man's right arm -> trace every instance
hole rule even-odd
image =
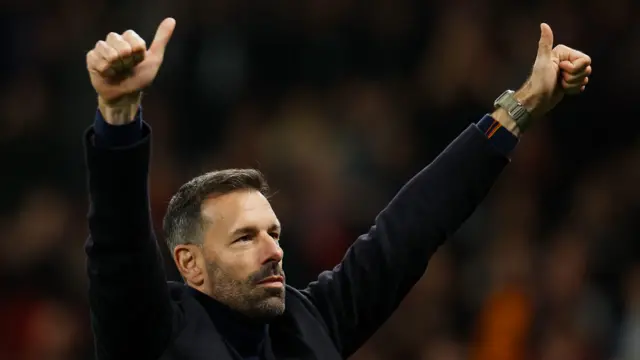
[[[99,359],[157,359],[162,352],[171,334],[172,328],[172,309],[161,257],[151,223],[148,189],[148,172],[150,145],[150,128],[143,123],[139,111],[133,122],[119,126],[107,124],[98,110],[94,126],[87,131],[85,140],[90,200],[89,221],[90,236],[86,244],[88,274],[90,283],[89,292],[92,325]]]
[[[175,27],[175,19],[167,18],[159,26],[151,46],[147,49],[145,41],[132,30],[119,34],[111,32],[86,54],[88,75],[98,96],[98,109],[94,125],[86,132],[85,141],[90,199],[89,222],[90,236],[86,244],[91,320],[99,359],[158,359],[171,337],[174,319],[177,312],[173,311],[160,253],[152,227],[149,201],[148,178],[151,129],[142,121],[140,107],[140,92],[152,83],[161,65],[165,49]]]

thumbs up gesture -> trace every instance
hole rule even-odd
[[[166,47],[174,31],[176,22],[171,18],[167,18],[159,25],[151,46],[147,49],[145,41],[132,30],[128,30],[122,34],[114,33],[109,33],[105,40],[98,41],[93,49],[86,54],[87,67],[92,85],[99,96],[100,107],[106,120],[110,123],[123,122],[122,120],[111,119],[111,116],[106,116],[109,111],[104,107],[137,107],[141,91],[152,83],[157,74],[162,63]],[[125,119],[124,122],[131,121]]]
[[[576,94],[584,91],[592,71],[590,56],[564,45],[553,46],[553,33],[549,25],[542,23],[541,32],[536,59],[530,77],[519,92],[519,96],[524,106],[534,115],[541,115],[552,109],[561,101],[565,94]]]

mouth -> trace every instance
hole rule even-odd
[[[270,286],[280,287],[284,286],[284,277],[280,276],[271,276],[262,280],[258,283],[259,285]]]

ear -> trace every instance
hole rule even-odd
[[[203,256],[201,248],[196,245],[188,244],[190,245],[179,245],[175,247],[173,253],[174,261],[178,270],[184,279],[192,286],[198,287],[205,283],[206,272],[203,266],[204,262],[202,258]]]

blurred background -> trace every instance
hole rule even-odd
[[[3,36],[0,64],[0,211],[0,360],[69,360],[93,358],[86,295],[83,243],[88,233],[86,223],[87,203],[82,133],[93,121],[97,103],[86,73],[85,53],[109,32],[134,29],[150,43],[157,25],[168,15],[178,20],[160,75],[144,97],[144,118],[153,125],[152,202],[157,230],[171,194],[185,181],[202,172],[225,167],[256,167],[264,171],[276,191],[273,204],[284,226],[285,267],[291,284],[302,287],[322,270],[333,267],[351,242],[371,225],[376,214],[411,175],[430,162],[464,128],[492,109],[493,100],[505,89],[519,87],[527,77],[536,53],[540,21],[552,25],[557,43],[567,44],[592,55],[594,73],[584,95],[567,99],[523,137],[510,165],[480,208],[431,261],[429,270],[399,310],[353,359],[484,360],[640,360],[640,149],[639,114],[640,3],[633,0],[550,0],[530,1],[476,0],[279,0],[245,1],[232,0],[134,1],[100,0],[0,0],[0,32]],[[167,261],[168,277],[178,279],[172,264]]]

